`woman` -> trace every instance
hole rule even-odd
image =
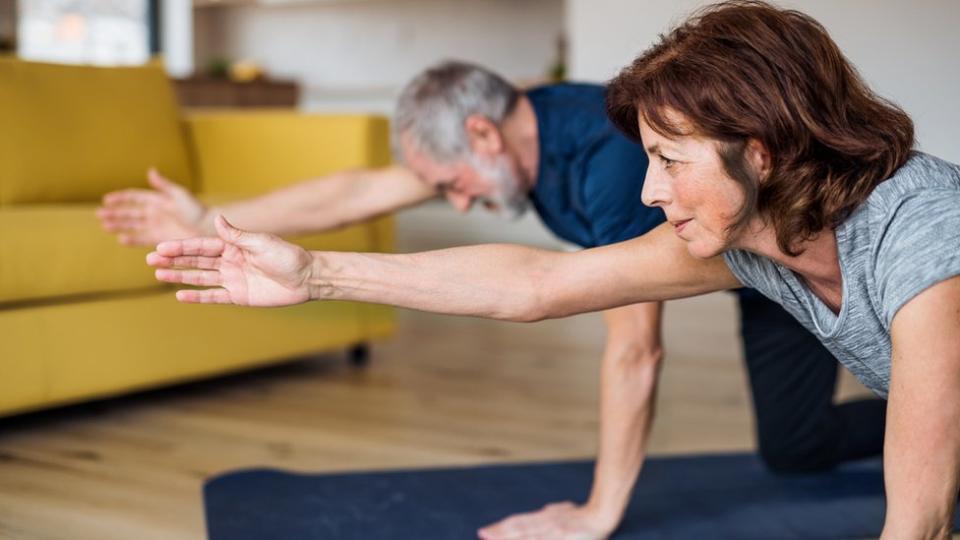
[[[884,538],[947,538],[952,525],[960,462],[960,167],[913,151],[913,124],[904,112],[872,94],[819,23],[804,15],[755,2],[733,2],[710,7],[680,25],[623,71],[609,86],[609,113],[620,128],[642,141],[651,158],[643,195],[645,204],[662,207],[670,222],[642,237],[616,245],[574,253],[557,253],[509,245],[478,246],[407,255],[306,252],[275,237],[238,231],[219,218],[219,237],[166,242],[147,258],[160,280],[217,288],[177,292],[179,301],[263,306],[292,304],[314,299],[360,300],[446,313],[530,321],[642,302],[665,300],[747,285],[780,303],[813,333],[866,385],[889,400],[884,462],[888,502]],[[485,531],[485,537],[514,537],[511,531]]]

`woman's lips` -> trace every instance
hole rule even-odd
[[[672,224],[674,225],[676,234],[677,233],[678,235],[692,219],[686,219],[688,220],[684,220],[673,222]]]

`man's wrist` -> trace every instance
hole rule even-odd
[[[619,504],[614,502],[597,500],[595,497],[591,497],[584,506],[584,509],[592,515],[595,523],[607,533],[612,533],[617,527],[622,520],[626,507],[626,502]]]
[[[195,224],[199,236],[216,236],[217,234],[216,229],[214,224],[216,216],[222,213],[221,209],[212,205],[211,207],[205,207],[199,219]]]

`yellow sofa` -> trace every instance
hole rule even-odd
[[[219,199],[265,191],[287,183],[349,167],[376,166],[388,163],[387,122],[382,117],[305,115],[291,112],[210,113],[182,117],[164,71],[159,65],[131,68],[102,68],[41,64],[0,57],[0,277],[0,416],[233,371],[341,347],[349,347],[389,335],[394,326],[393,313],[384,307],[350,303],[314,303],[282,309],[248,309],[229,306],[178,305],[169,286],[157,283],[143,259],[148,249],[123,248],[101,229],[93,213],[103,193],[144,184],[145,170],[150,166],[207,197]],[[294,240],[311,249],[385,251],[392,247],[392,224],[387,218],[333,232]]]

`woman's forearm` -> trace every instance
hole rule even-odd
[[[565,254],[520,246],[496,244],[455,248],[414,254],[390,255],[370,253],[312,252],[313,264],[310,286],[312,298],[316,300],[350,300],[386,304],[426,311],[516,321],[534,321],[546,317],[546,310],[541,300],[539,284],[549,272],[550,266]]]
[[[701,260],[692,258],[666,228],[627,242],[573,253],[564,253],[514,245],[497,244],[462,247],[405,255],[394,255],[329,252],[313,252],[309,286],[312,299],[351,300],[392,305],[425,311],[517,321],[533,321],[607,309],[632,304],[684,297],[740,286],[721,259]]]

